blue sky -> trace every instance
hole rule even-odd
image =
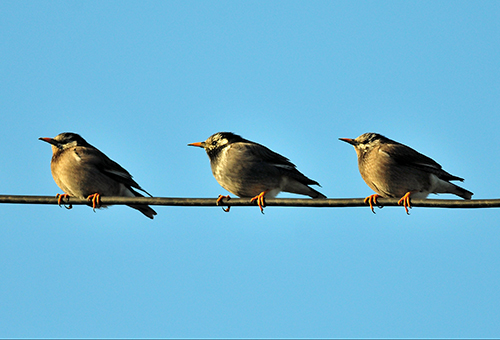
[[[339,136],[353,138],[365,132],[378,132],[408,145],[437,160],[448,172],[466,179],[463,186],[476,194],[474,198],[500,198],[498,126],[500,122],[500,2],[490,1],[378,1],[250,1],[246,2],[6,1],[0,2],[0,101],[2,194],[51,195],[61,192],[50,175],[50,147],[37,139],[68,131],[77,132],[132,173],[139,184],[156,197],[214,197],[226,193],[213,178],[205,151],[186,144],[201,141],[217,131],[231,131],[263,144],[291,159],[303,173],[322,184],[321,192],[332,198],[364,197],[373,193],[359,176],[354,148],[338,140]],[[158,215],[153,222],[129,207],[116,206],[94,212],[86,206],[76,206],[70,211],[49,205],[0,205],[0,240],[0,337],[500,337],[500,259],[498,209],[463,210],[414,208],[408,217],[400,207],[387,207],[372,214],[368,208],[267,208],[263,216],[256,207],[239,207],[226,214],[216,207],[156,207]]]

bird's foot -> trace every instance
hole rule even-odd
[[[265,201],[264,198],[265,194],[269,191],[267,190],[260,193],[260,194],[252,198],[250,201],[251,202],[257,201],[257,203],[260,209],[262,214],[264,214]]]
[[[409,215],[409,211],[408,208],[412,209],[411,208],[410,199],[411,192],[407,192],[398,202],[398,205],[403,205],[407,214]]]
[[[231,197],[228,195],[219,195],[216,202],[216,205],[222,205],[222,201],[225,197],[226,198],[228,202],[229,201]],[[226,210],[223,206],[222,209],[225,212],[229,212],[230,210],[230,206],[228,206]]]
[[[374,206],[374,205],[379,206],[377,207],[382,208],[382,206],[378,204],[377,199],[383,196],[381,196],[377,194],[373,194],[365,198],[364,201],[365,204],[369,204],[372,211],[375,215]]]
[[[97,193],[90,195],[86,199],[92,202],[92,206],[94,213],[96,208],[100,208],[101,206],[100,194]]]
[[[67,194],[58,194],[60,193],[56,194],[56,198],[58,199],[58,204],[61,208],[61,205],[64,205],[65,208],[69,210],[70,209],[72,209],[72,205],[69,202],[69,197],[71,197]],[[63,198],[64,199],[66,199],[66,203],[62,203]]]

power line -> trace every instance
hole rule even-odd
[[[101,201],[102,205],[133,205],[140,204],[162,206],[182,206],[186,207],[195,206],[205,207],[210,206],[216,206],[216,198],[193,198],[171,197],[109,197],[101,197]],[[265,200],[266,206],[297,207],[365,207],[364,198],[341,198],[319,199],[289,198],[270,198]],[[455,208],[496,208],[500,207],[500,199],[455,200],[441,199],[416,199],[411,201],[411,207]],[[0,203],[21,204],[58,204],[58,199],[54,196],[9,195],[0,195]],[[224,199],[222,206],[256,206],[256,202],[252,202],[247,198],[231,198],[230,200]],[[89,200],[71,197],[69,201],[63,200],[64,203],[74,205],[89,205]],[[397,206],[398,199],[378,198],[378,202],[380,206]]]

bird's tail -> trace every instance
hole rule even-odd
[[[433,190],[430,192],[437,193],[450,193],[458,196],[467,200],[470,200],[473,194],[473,193],[463,188],[452,183],[448,180],[439,178],[435,175],[431,175],[431,182],[435,179]],[[463,180],[462,178],[458,180]]]
[[[463,188],[452,183],[450,183],[452,187],[452,189],[451,193],[452,193],[458,196],[467,200],[470,200],[472,197],[473,193]]]
[[[311,192],[308,194],[311,198],[316,199],[323,199],[328,198],[325,195],[314,189],[310,187],[309,188]]]
[[[127,205],[130,207],[140,211],[142,213],[149,218],[152,219],[154,218],[154,215],[157,215],[156,211],[155,211],[147,205]],[[129,187],[128,188],[130,191],[130,193],[137,197],[144,197],[144,196],[133,189],[134,188]],[[152,197],[151,195],[142,189],[140,190],[142,190]]]
[[[316,190],[312,188],[308,185],[297,181],[295,180],[288,180],[285,185],[282,189],[282,191],[309,196],[314,199],[322,198],[326,198],[326,196]]]
[[[152,219],[155,217],[153,216],[158,214],[151,208],[147,205],[129,205],[129,207],[133,208],[140,211],[142,213],[149,218]]]

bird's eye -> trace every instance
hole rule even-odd
[[[212,143],[212,147],[213,146],[217,145],[217,141],[213,140],[215,141],[212,141],[211,145]]]

